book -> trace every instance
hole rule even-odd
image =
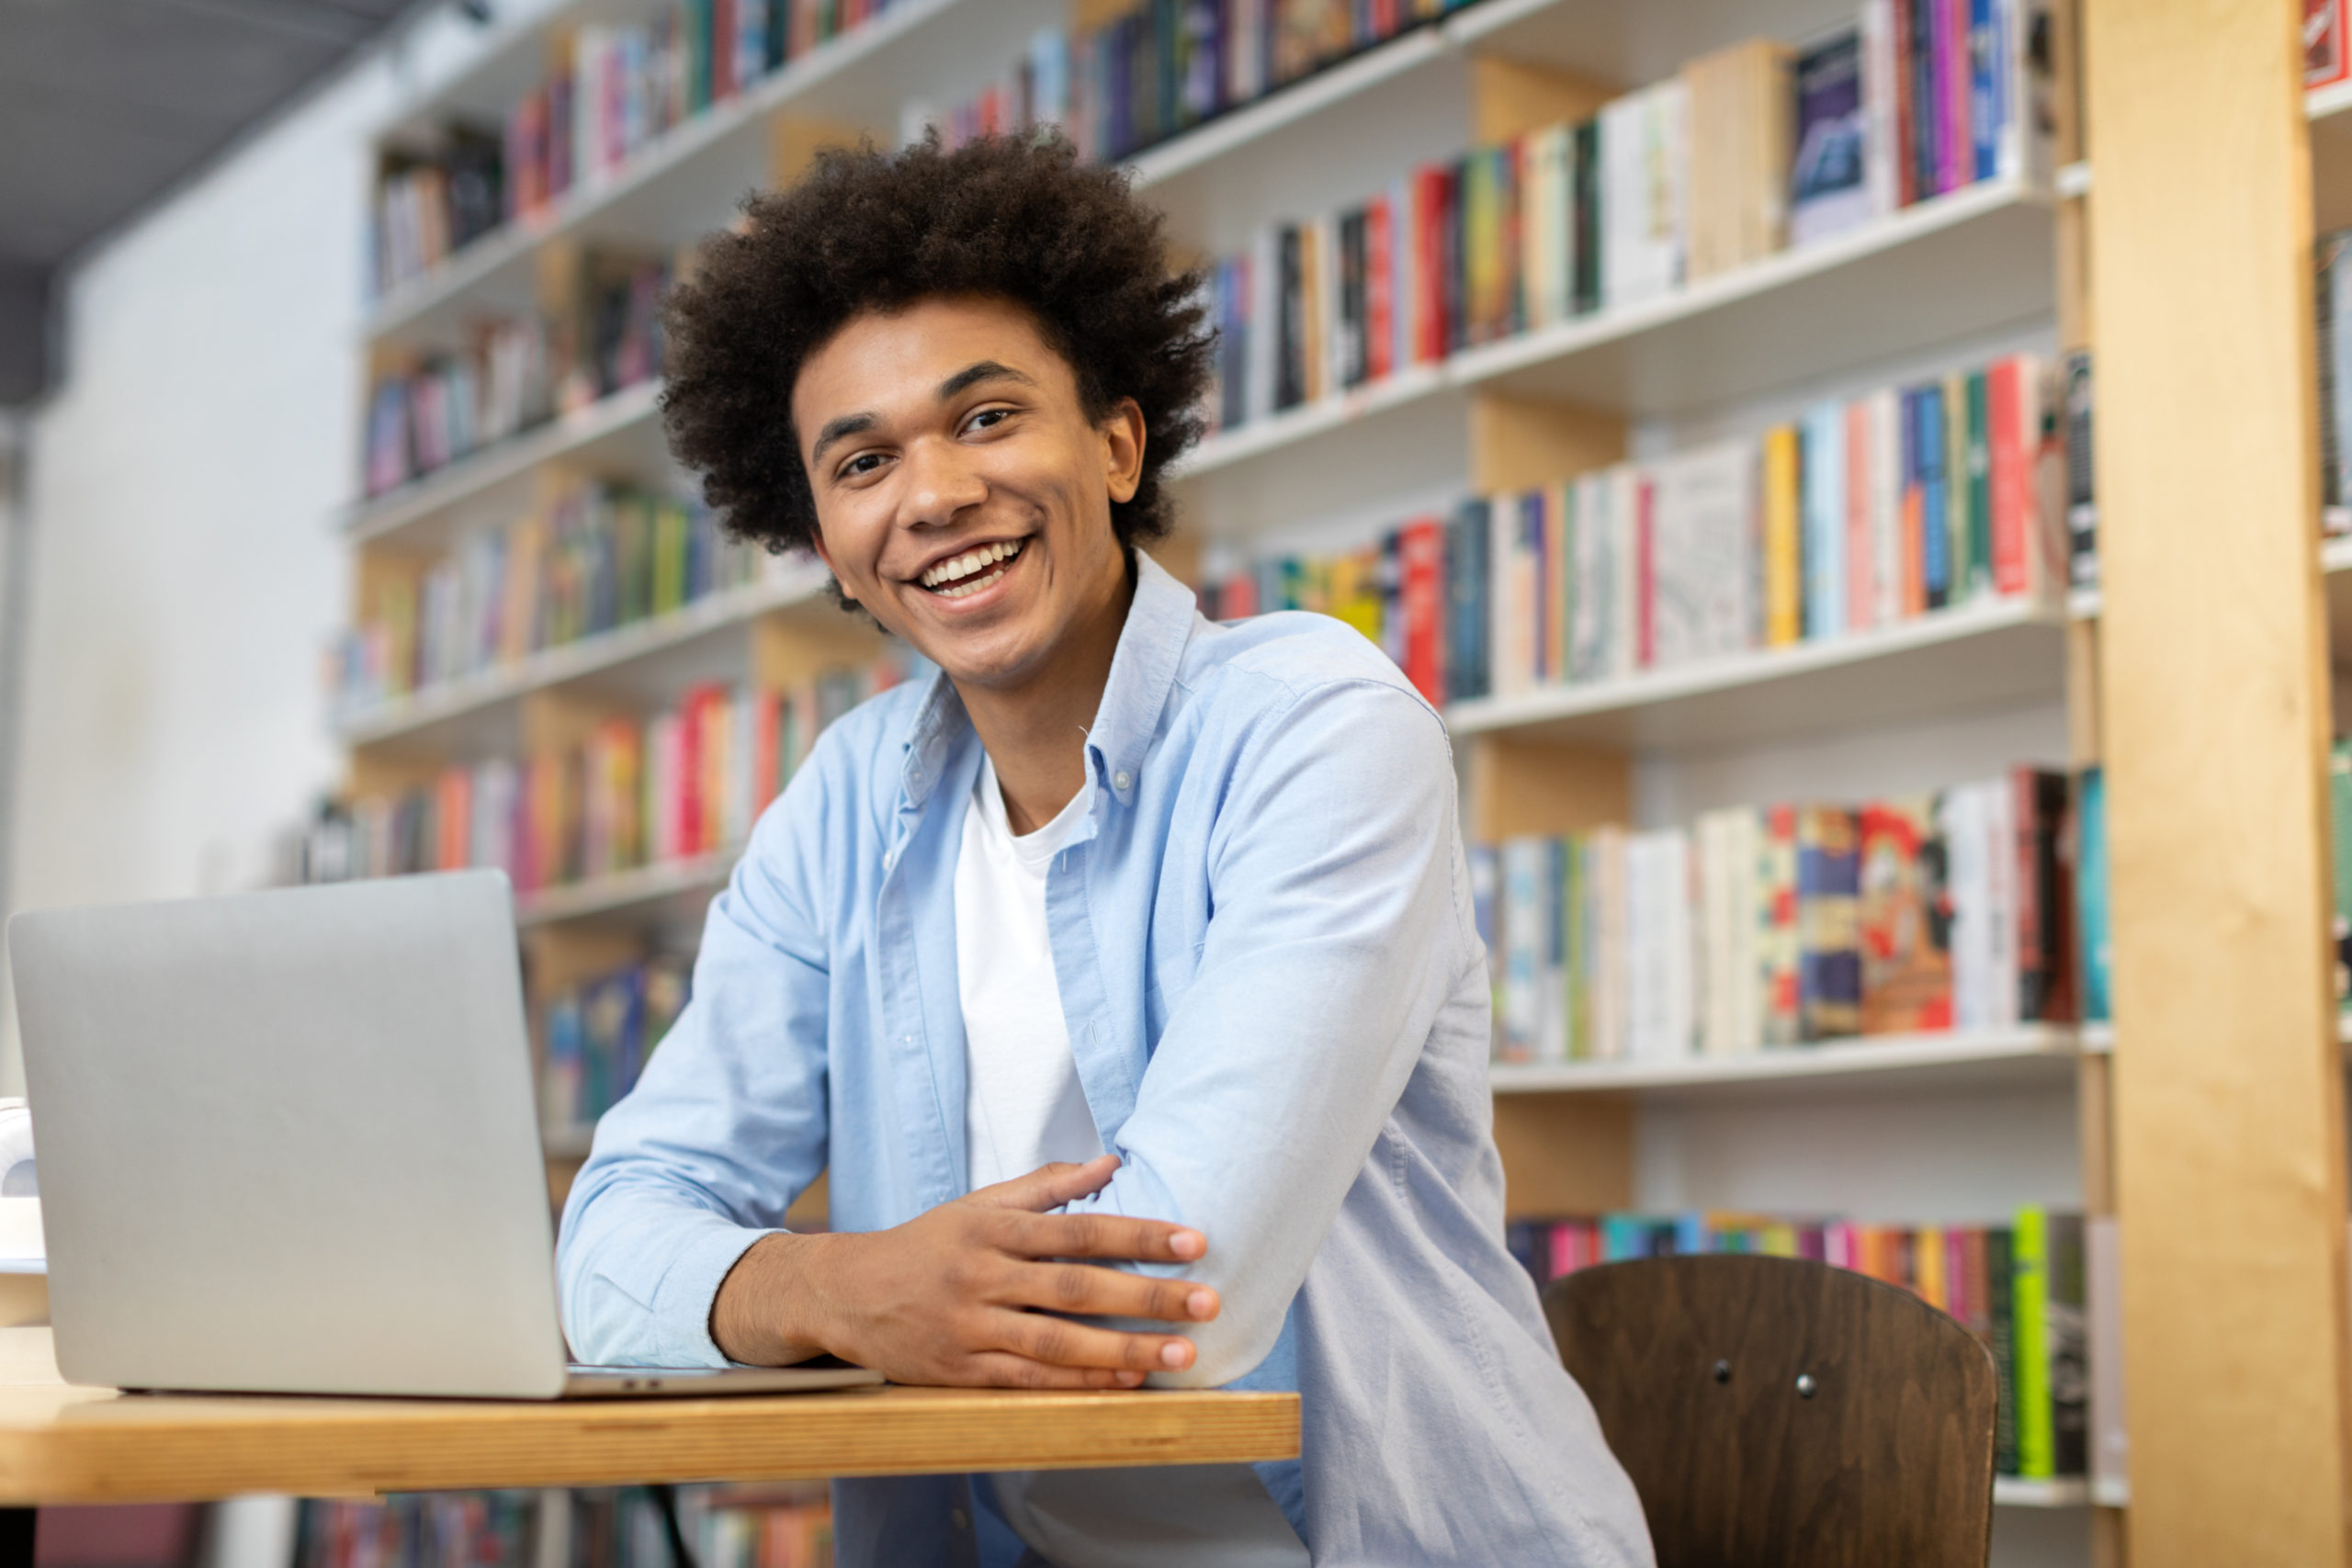
[[[2041,1478],[2084,1475],[2094,1466],[2089,1423],[2091,1388],[2120,1379],[2115,1345],[2083,1326],[2116,1311],[2112,1278],[2094,1265],[2102,1247],[2112,1247],[2112,1223],[2085,1222],[2082,1215],[2032,1204],[2000,1222],[1966,1224],[1862,1223],[1836,1215],[1703,1210],[1521,1218],[1510,1227],[1510,1249],[1541,1288],[1582,1269],[1634,1258],[1746,1253],[1808,1258],[1864,1275],[1907,1292],[1947,1314],[1988,1348],[1996,1371],[1996,1473]]]
[[[1687,276],[1697,279],[1747,265],[1780,251],[1788,243],[1793,104],[1791,50],[1773,40],[1751,38],[1686,62],[1680,73],[1686,116]]]
[[[1798,938],[1798,1038],[1807,1043],[1857,1034],[1860,1031],[1861,958],[1858,944],[1858,905],[1860,887],[1860,849],[1857,813],[1843,807],[1808,807],[1796,811],[1796,890]]]
[[[1659,297],[1681,286],[1686,275],[1688,93],[1684,82],[1671,78],[1612,100],[1600,112],[1601,283],[1606,308],[1622,309]]]
[[[1953,1022],[1950,896],[1936,802],[1932,796],[1917,795],[1870,803],[1860,812],[1859,945],[1861,966],[1860,1029],[1863,1034],[1906,1033],[1949,1029]]]
[[[1789,243],[1803,246],[1860,226],[1883,210],[1873,186],[1871,153],[1871,124],[1865,36],[1870,27],[1866,10],[1863,21],[1822,39],[1796,56],[1793,65],[1795,152],[1790,178]]]

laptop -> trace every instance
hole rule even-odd
[[[590,1367],[568,1364],[552,1271],[553,1234],[508,881],[496,871],[423,875],[163,903],[17,913],[6,935],[37,1144],[56,1361],[68,1382],[136,1389],[539,1399],[816,1390],[882,1382],[880,1373],[838,1364],[776,1369]]]

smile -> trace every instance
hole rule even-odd
[[[1011,561],[1020,554],[1024,542],[1017,540],[983,546],[935,564],[920,575],[921,585],[940,597],[960,598],[989,587],[1003,577]]]

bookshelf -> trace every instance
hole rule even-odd
[[[2187,167],[2159,201],[2153,175],[2102,160],[2096,195],[2072,99],[2060,103],[2053,174],[2018,172],[1902,209],[1635,305],[1606,308],[1214,434],[1182,466],[1186,535],[1163,558],[1181,569],[1204,547],[1279,547],[1309,528],[1396,522],[1388,497],[1515,488],[1785,416],[1792,401],[1983,362],[1994,352],[2144,344],[2137,401],[2102,380],[2102,532],[2144,530],[2205,575],[2124,544],[2106,590],[1971,604],[1839,638],[1453,705],[1468,819],[1482,837],[1686,821],[1696,806],[1936,787],[2028,759],[2055,766],[2105,760],[2120,797],[2134,779],[2179,777],[2203,821],[2236,811],[2265,818],[2317,777],[2301,731],[2282,747],[2275,716],[2231,730],[2261,769],[2200,770],[2152,740],[2193,699],[2225,706],[2233,689],[2277,693],[2294,727],[2326,711],[2325,679],[2286,633],[2306,624],[2352,653],[2352,541],[2218,562],[2185,503],[2114,476],[2193,451],[2205,513],[2267,525],[2301,503],[2217,492],[2219,458],[2308,474],[2308,288],[2299,299],[2282,261],[2312,227],[2352,221],[2352,84],[2315,94],[2261,145],[2298,170],[2308,134],[2309,190],[2263,190],[2252,281],[2216,253],[2244,208],[2224,169],[2128,100],[2250,124],[2246,103],[2292,90],[2289,8],[2242,7],[2220,38],[2192,47],[2173,1],[2079,0],[2098,48],[2088,98],[2098,146],[2147,141]],[[2202,1292],[2179,1249],[2133,1239],[2124,1258],[2134,1472],[2097,1480],[2001,1478],[2003,1507],[2082,1517],[2056,1559],[2222,1560],[2182,1544],[2260,1517],[2287,1542],[2301,1517],[2268,1507],[2256,1461],[2206,1465],[2246,1405],[2297,1380],[2339,1387],[2344,1345],[2342,1133],[2291,1117],[2273,1154],[2320,1174],[2297,1187],[2254,1149],[2283,1085],[2315,1105],[2342,1069],[2337,1024],[2325,1023],[2326,1067],[2278,1045],[2218,1080],[2198,1055],[2214,1037],[2310,1043],[2301,971],[2267,965],[2236,935],[2194,964],[2165,951],[2156,912],[2217,895],[2259,916],[2248,927],[2315,954],[2317,911],[2293,848],[2308,853],[2315,812],[2289,811],[2300,840],[2267,844],[2258,874],[2213,878],[2186,818],[2148,809],[2115,823],[2117,982],[2132,1011],[2116,1024],[1952,1031],[1736,1055],[1496,1066],[1497,1126],[1517,1214],[1574,1213],[1663,1201],[1851,1209],[1910,1200],[1878,1194],[1876,1176],[1948,1219],[2000,1213],[2022,1201],[2097,1213],[2235,1203],[2334,1215],[2331,1239],[2264,1233],[2302,1273],[2291,1322],[2243,1292]],[[1635,0],[1483,0],[1159,144],[1131,161],[1183,247],[1195,254],[1375,186],[1401,160],[1512,134],[1751,35],[1803,39],[1849,17],[1846,0],[1644,6]],[[370,362],[455,343],[476,316],[529,310],[550,262],[586,246],[668,255],[723,220],[744,189],[791,177],[816,143],[849,134],[894,141],[903,101],[954,100],[1039,26],[1099,20],[1103,0],[907,0],[645,147],[607,181],[507,225],[380,299],[367,316]],[[693,681],[726,676],[772,689],[872,654],[819,594],[821,581],[791,567],[666,615],[338,716],[356,793],[646,712]],[[332,520],[360,561],[361,583],[530,507],[554,479],[670,482],[654,386],[626,387],[515,438],[353,505]],[[534,1001],[662,945],[685,942],[730,865],[724,849],[543,889],[517,899]],[[469,70],[405,107],[386,142],[412,139],[454,115],[494,116],[529,86],[571,14],[500,32]],[[2300,1370],[2249,1368],[2238,1397],[2165,1375],[2150,1348],[2225,1331],[2215,1314],[2273,1325]],[[2125,262],[2163,250],[2186,295],[2223,289],[2260,362],[2188,355],[2148,288],[2131,288]],[[2308,1452],[2341,1459],[2341,1414],[2306,1401],[2279,1418]],[[1677,1171],[1693,1129],[1741,1125],[1750,1160]],[[1853,1134],[1910,1167],[1871,1175],[1815,1146]],[[551,1190],[587,1151],[585,1129],[551,1127]],[[2188,627],[2216,671],[2186,670],[2165,641]],[[2167,1179],[2155,1152],[2191,1139],[2195,1171]],[[2309,1282],[2313,1248],[2332,1247],[2332,1298]],[[2075,0],[2055,0],[2052,38],[2071,50]],[[2155,399],[2196,404],[2198,427],[2182,430]],[[2335,1338],[2315,1337],[2312,1302],[2333,1301]]]

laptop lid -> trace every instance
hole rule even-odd
[[[62,1373],[74,1383],[181,1389],[550,1397],[564,1386],[565,1359],[554,1293],[548,1193],[537,1134],[509,886],[503,873],[469,871],[144,905],[23,912],[6,930],[39,1155],[56,1354]]]

